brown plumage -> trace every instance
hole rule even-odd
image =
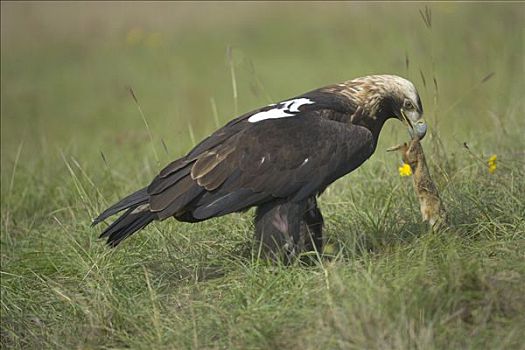
[[[163,220],[171,216],[181,221],[196,222],[257,206],[256,225],[256,238],[272,255],[277,256],[283,248],[289,257],[306,250],[320,249],[322,241],[322,217],[315,199],[332,182],[360,166],[374,152],[381,128],[388,118],[396,117],[411,126],[421,119],[422,107],[416,90],[412,83],[400,77],[389,75],[380,75],[360,78],[314,90],[290,99],[254,110],[233,120],[201,142],[186,155],[166,166],[148,186],[125,198],[102,213],[94,222],[94,225],[124,209],[128,209],[115,225],[107,227],[102,234],[113,247],[131,234],[156,220]],[[285,250],[283,240],[284,236],[291,237]],[[305,233],[311,235],[309,244],[305,243]],[[280,244],[267,244],[269,239]]]

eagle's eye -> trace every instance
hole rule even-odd
[[[403,104],[403,108],[406,110],[414,110],[415,108],[413,104],[410,100],[405,100]]]

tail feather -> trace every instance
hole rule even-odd
[[[120,229],[122,226],[120,225],[121,223],[127,216],[131,214],[131,212],[136,208],[129,208],[128,210],[114,221],[107,227],[104,230],[100,235],[99,238],[103,238],[108,236],[109,235],[108,231],[109,232]],[[119,227],[116,226],[119,225]]]
[[[147,209],[143,211],[135,212],[133,211],[137,208],[130,208],[113,223],[104,230],[100,236],[100,238],[107,237],[107,244],[112,247],[116,246],[123,240],[135,232],[143,228],[156,219],[156,214],[151,212]]]
[[[139,190],[124,198],[103,212],[92,222],[92,226],[96,225],[107,218],[125,209],[133,207],[135,208],[139,205],[147,203],[149,199],[147,188],[144,188]]]
[[[113,247],[117,245],[123,240],[135,232],[143,228],[156,219],[157,215],[151,212],[149,206],[149,195],[146,188],[143,188],[126,197],[103,212],[93,221],[92,226],[96,225],[107,218],[124,210],[127,209],[124,213],[104,230],[99,238],[107,237],[107,244]]]

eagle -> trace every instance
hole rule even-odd
[[[428,128],[422,117],[423,109],[419,95],[413,83],[397,75],[370,75],[327,86],[253,110],[232,120],[199,143],[184,156],[173,161],[160,171],[149,185],[127,196],[104,211],[93,221],[95,225],[122,211],[122,215],[104,229],[100,237],[107,237],[107,244],[113,247],[154,221],[160,221],[172,217],[180,221],[194,223],[255,207],[255,241],[262,255],[271,259],[290,259],[304,252],[323,251],[323,218],[316,199],[334,181],[358,168],[375,152],[380,132],[386,120],[396,118],[405,123],[412,138],[423,139]]]

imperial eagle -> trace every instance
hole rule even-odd
[[[154,221],[161,221],[170,217],[186,222],[196,222],[257,207],[255,217],[255,237],[265,256],[275,258],[284,256],[288,259],[304,251],[321,250],[323,219],[315,199],[334,181],[357,168],[374,153],[381,129],[387,119],[396,118],[406,124],[412,137],[423,138],[427,127],[422,118],[423,109],[417,90],[410,81],[395,75],[375,75],[362,77],[317,89],[289,99],[254,110],[234,119],[202,141],[184,156],[167,165],[149,185],[129,195],[103,212],[93,221],[94,225],[119,212],[125,212],[102,232],[101,237],[107,237],[107,243],[112,247]]]

